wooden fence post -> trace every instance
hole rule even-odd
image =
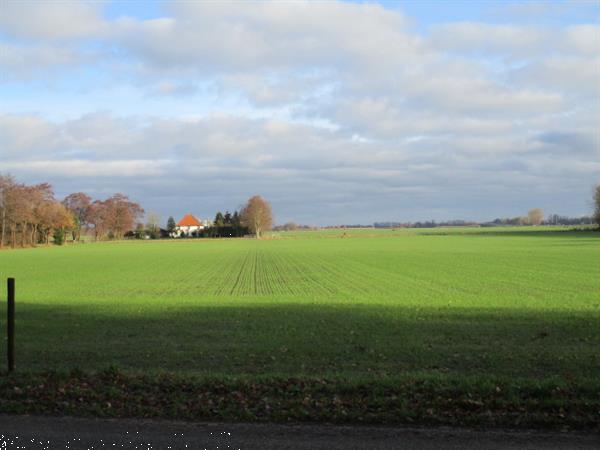
[[[8,300],[7,309],[7,351],[8,373],[14,371],[15,367],[15,295],[15,278],[7,278],[7,302]]]

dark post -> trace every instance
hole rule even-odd
[[[15,342],[14,338],[15,332],[15,278],[8,278],[7,283],[7,290],[8,294],[7,298],[8,302],[7,309],[7,350],[8,368],[8,372],[14,371],[15,365]]]

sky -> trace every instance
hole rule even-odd
[[[100,199],[121,191],[165,220],[191,212],[201,218],[213,218],[217,210],[237,210],[251,195],[259,194],[271,203],[277,224],[292,221],[310,225],[369,224],[377,221],[482,220],[523,215],[536,206],[551,214],[579,216],[592,212],[592,187],[600,181],[600,2],[591,0],[557,1],[296,1],[266,2],[232,1],[54,1],[0,0],[0,171],[28,183],[51,182],[58,199],[78,190]]]

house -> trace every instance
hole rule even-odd
[[[204,229],[207,225],[207,221],[201,221],[191,214],[186,214],[177,224],[175,230],[172,234],[173,237],[178,237],[191,236],[196,233]]]

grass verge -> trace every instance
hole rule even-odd
[[[100,372],[86,373],[80,371],[13,374],[0,376],[0,409],[1,413],[89,416],[108,418],[134,417],[186,420],[301,422],[306,421],[344,424],[435,425],[600,431],[600,379],[569,381],[562,378],[543,380],[439,376],[423,375],[407,375],[375,381],[305,378],[218,378],[185,376],[173,374],[147,375],[126,373],[112,368]]]

